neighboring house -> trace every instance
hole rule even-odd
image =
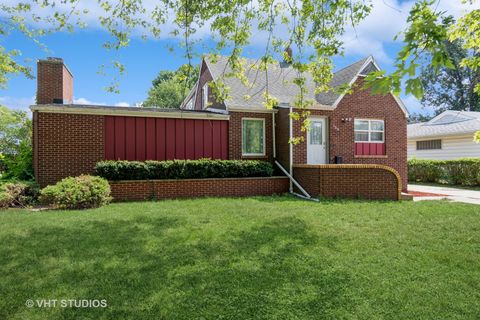
[[[454,111],[445,111],[427,122],[408,125],[408,158],[429,159],[447,160],[468,157],[480,157],[480,144],[475,143],[473,139],[475,132],[480,130],[480,112]]]
[[[298,88],[292,82],[296,75],[292,67],[283,61],[268,68],[268,86],[270,94],[278,99],[279,105],[270,111],[263,107],[263,94],[267,85],[265,74],[252,69],[245,74],[254,86],[246,87],[236,78],[225,78],[224,82],[230,89],[232,100],[217,102],[208,83],[217,80],[230,70],[226,58],[221,56],[215,64],[209,57],[202,60],[199,80],[182,104],[181,109],[173,109],[76,105],[71,103],[73,96],[73,77],[61,59],[39,60],[38,65],[37,105],[32,106],[33,116],[33,159],[36,179],[42,186],[53,183],[64,177],[92,172],[96,162],[106,159],[145,160],[190,159],[206,158],[223,159],[258,159],[273,162],[277,160],[286,171],[310,186],[303,186],[315,194],[341,195],[343,189],[350,188],[347,196],[379,198],[385,189],[394,191],[384,198],[395,198],[399,189],[407,190],[407,112],[401,101],[392,94],[374,95],[362,88],[365,74],[378,69],[374,59],[370,56],[336,72],[330,85],[335,88],[347,84],[353,85],[353,91],[347,95],[332,92],[315,94],[315,83],[307,77],[308,98],[315,102],[309,109],[311,126],[308,132],[301,131],[301,122],[290,118]],[[323,164],[333,164],[324,168],[326,173],[316,180],[305,180],[305,172]],[[289,144],[289,138],[303,136],[304,141],[296,145]],[[247,60],[247,64],[254,64],[255,60]],[[341,167],[335,163],[350,164]]]

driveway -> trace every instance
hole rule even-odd
[[[414,201],[430,200],[447,199],[452,201],[468,203],[473,204],[480,204],[480,191],[455,188],[449,187],[408,184],[408,192],[414,195]]]

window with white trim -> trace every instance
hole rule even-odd
[[[247,156],[265,156],[265,119],[251,118],[242,118],[242,155]]]
[[[205,83],[202,89],[202,106],[204,110],[208,105],[208,83]]]
[[[362,142],[369,143],[367,142],[374,143],[383,143],[384,141],[385,131],[384,120],[362,119],[355,119],[354,126],[355,142],[363,143]]]

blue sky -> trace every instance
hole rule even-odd
[[[59,33],[43,38],[43,42],[50,52],[46,52],[31,41],[21,35],[14,33],[5,38],[0,38],[1,44],[10,50],[17,49],[22,52],[22,60],[26,58],[36,73],[35,60],[51,56],[63,58],[74,75],[74,98],[77,103],[119,105],[133,105],[144,100],[152,80],[160,70],[172,70],[186,62],[176,39],[168,38],[161,40],[133,38],[129,47],[118,51],[102,49],[102,43],[110,37],[99,28],[94,9],[88,18],[89,28],[73,33]],[[405,19],[413,1],[381,0],[373,0],[374,9],[370,16],[354,31],[350,29],[344,37],[346,56],[334,60],[337,69],[368,55],[372,54],[383,69],[389,70],[396,53],[401,47],[401,42],[394,42],[392,37],[405,27]],[[0,89],[0,103],[16,109],[26,109],[34,100],[36,81],[20,76],[12,77],[6,89]],[[127,74],[120,78],[120,94],[107,93],[104,89],[111,80],[111,76],[97,75],[100,65],[107,64],[113,60],[119,60],[126,65]],[[440,1],[439,8],[458,17],[467,7],[461,5],[459,0]],[[244,54],[249,57],[257,57],[262,54],[264,47],[262,35],[256,35],[252,40],[252,44]],[[417,100],[412,97],[402,97],[410,112],[422,111]],[[198,37],[208,39],[208,27],[199,31]],[[199,56],[207,50],[200,45],[196,52]],[[174,52],[169,51],[170,46],[175,48]]]

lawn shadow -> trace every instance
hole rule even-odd
[[[202,234],[202,229],[191,235],[185,227],[186,221],[164,216],[140,216],[130,220],[88,221],[72,227],[35,227],[23,236],[9,236],[1,238],[0,257],[2,261],[0,287],[4,298],[0,305],[0,318],[25,318],[92,319],[181,319],[204,318],[241,319],[335,318],[334,311],[339,308],[349,308],[350,304],[343,291],[349,284],[348,274],[334,268],[328,260],[314,254],[316,247],[332,248],[332,239],[322,239],[312,232],[304,221],[294,217],[280,217],[249,229],[229,233],[213,239]],[[63,299],[107,299],[108,307],[104,309],[84,308],[27,309],[24,305],[26,299]]]

